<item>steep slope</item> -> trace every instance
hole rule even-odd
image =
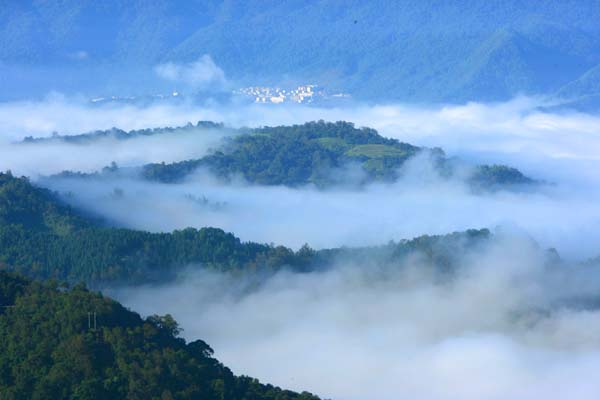
[[[27,180],[14,178],[11,174],[0,173],[0,225],[17,225],[24,228],[60,236],[66,235],[80,229],[92,226],[92,222],[75,213],[70,207],[63,204],[49,191],[44,189],[34,189]]]
[[[583,68],[577,59],[571,58],[565,52],[536,43],[519,32],[501,29],[478,47],[463,63],[464,73],[461,79],[456,82],[455,96],[462,96],[466,99],[484,95],[483,100],[493,100],[495,96],[499,94],[503,97],[507,98],[516,93],[542,93],[564,79],[561,75],[566,71],[571,71],[571,75],[579,73]]]
[[[81,285],[68,290],[51,283],[35,283],[19,276],[0,271],[0,387],[0,398],[8,400],[43,399],[203,399],[318,400],[315,396],[305,392],[301,394],[262,384],[252,378],[234,376],[231,371],[212,357],[212,349],[200,339],[189,343],[178,337],[179,329],[176,322],[169,316],[152,316],[145,319],[112,300],[87,290]]]

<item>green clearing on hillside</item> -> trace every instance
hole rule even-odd
[[[407,157],[412,155],[403,150],[393,146],[381,144],[365,144],[363,145],[358,145],[353,147],[345,153],[346,156],[351,157],[383,158],[384,157]]]

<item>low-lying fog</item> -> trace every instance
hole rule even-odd
[[[188,121],[206,120],[223,121],[230,127],[299,123],[320,118],[328,120],[347,120],[379,129],[381,134],[419,145],[440,146],[451,156],[457,156],[471,163],[505,163],[519,168],[529,176],[557,184],[529,193],[502,192],[474,195],[461,181],[444,182],[438,178],[426,160],[415,160],[404,167],[404,179],[395,185],[373,185],[361,191],[350,188],[338,188],[323,192],[313,188],[253,187],[240,182],[224,187],[202,172],[183,184],[165,185],[131,181],[43,181],[55,190],[74,193],[68,200],[106,216],[116,223],[134,228],[161,231],[187,227],[217,226],[234,233],[244,239],[298,247],[305,243],[317,248],[344,245],[376,244],[417,235],[508,224],[520,227],[532,235],[544,246],[555,247],[565,256],[583,258],[596,255],[600,218],[600,185],[600,117],[572,112],[552,113],[542,111],[539,99],[519,98],[507,103],[454,105],[426,107],[396,105],[376,106],[355,105],[347,108],[324,108],[248,105],[231,106],[158,103],[146,106],[122,105],[91,106],[54,96],[43,102],[6,103],[0,106],[4,144],[0,145],[0,168],[32,176],[55,173],[67,169],[83,171],[97,170],[113,161],[122,166],[140,165],[149,162],[170,162],[200,157],[216,147],[227,132],[203,130],[136,138],[123,141],[107,138],[91,144],[68,144],[52,141],[18,146],[10,142],[27,135],[46,136],[52,132],[75,133],[115,126],[124,129],[185,125]]]
[[[383,135],[418,145],[443,147],[449,154],[481,161],[509,163],[531,174],[553,181],[564,178],[568,180],[593,179],[598,182],[597,166],[600,156],[600,117],[571,111],[551,112],[543,111],[546,104],[539,99],[522,97],[503,103],[425,106],[391,105],[355,105],[339,108],[325,108],[301,106],[289,106],[214,104],[209,101],[201,105],[185,102],[176,104],[158,103],[141,106],[122,104],[91,105],[85,102],[54,95],[41,102],[18,102],[0,103],[0,139],[1,149],[0,168],[12,168],[14,172],[30,165],[34,154],[28,159],[7,161],[5,156],[16,151],[5,143],[29,136],[49,136],[54,132],[61,134],[74,134],[115,127],[126,130],[168,126],[180,126],[202,120],[223,122],[230,127],[292,124],[321,119],[329,121],[345,120],[353,122],[357,125],[375,128]],[[150,153],[145,160],[157,162],[175,160],[156,149],[176,145],[178,139],[171,137],[138,148],[139,153]],[[54,163],[39,164],[40,173],[50,173],[49,169],[54,169]],[[77,169],[86,160],[71,159],[69,169]],[[122,158],[113,161],[126,161]]]
[[[394,184],[374,184],[362,189],[337,188],[323,191],[312,188],[261,187],[241,184],[221,185],[206,175],[199,174],[188,182],[180,184],[165,184],[128,180],[99,180],[65,179],[49,181],[50,187],[62,193],[71,193],[68,201],[106,217],[118,224],[133,228],[154,231],[168,231],[190,227],[212,226],[233,232],[243,240],[287,245],[297,249],[305,243],[317,248],[347,246],[375,245],[425,234],[441,234],[459,230],[506,225],[524,230],[546,247],[555,247],[563,256],[581,258],[599,255],[600,193],[591,189],[587,192],[569,191],[561,187],[547,187],[528,192],[475,193],[462,181],[446,181],[438,177],[427,160],[417,158],[405,165],[406,177]]]
[[[120,289],[110,293],[143,314],[171,313],[185,329],[183,336],[189,339],[203,338],[214,348],[216,356],[237,373],[243,373],[289,388],[312,391],[326,398],[341,399],[507,399],[596,399],[600,394],[600,382],[596,377],[600,362],[600,310],[586,307],[590,302],[573,302],[585,298],[599,304],[600,274],[590,269],[544,269],[542,255],[529,241],[500,236],[496,243],[484,253],[467,253],[456,279],[442,283],[428,275],[426,267],[416,260],[396,269],[382,269],[375,265],[338,265],[329,271],[306,274],[280,273],[258,288],[248,289],[242,278],[212,273],[190,272],[182,275],[180,281],[164,286]]]
[[[37,144],[30,147],[11,143],[27,135],[48,136],[53,130],[63,134],[115,127],[126,129],[182,125],[210,119],[234,127],[300,123],[311,120],[346,120],[378,129],[382,135],[419,145],[443,147],[449,156],[457,156],[471,163],[503,163],[519,168],[528,176],[554,183],[525,192],[473,193],[461,180],[441,181],[426,160],[416,159],[404,166],[402,180],[392,185],[377,184],[360,189],[342,186],[322,191],[312,188],[256,187],[240,181],[223,186],[201,170],[184,183],[169,185],[132,180],[40,180],[80,207],[102,214],[119,225],[156,231],[216,225],[244,239],[300,247],[304,242],[314,247],[379,244],[413,236],[500,225],[535,239],[543,248],[554,246],[565,259],[576,261],[600,254],[600,117],[572,112],[546,112],[537,99],[523,98],[500,104],[474,104],[422,107],[398,105],[375,106],[357,105],[341,108],[194,105],[88,106],[69,99],[53,98],[43,103],[0,103],[0,168],[35,177],[64,169],[93,171],[115,161],[123,166],[200,157],[218,144],[221,133],[184,136],[163,135],[124,141],[109,140],[93,145]],[[544,271],[539,251],[526,240],[504,235],[486,254],[465,254],[463,266],[455,280],[443,284],[431,279],[417,261],[395,271],[382,271],[375,265],[339,265],[325,272],[306,274],[281,273],[249,292],[240,277],[196,272],[185,273],[178,282],[159,287],[120,288],[108,292],[143,314],[172,313],[181,324],[187,339],[204,338],[216,351],[216,356],[233,370],[284,386],[338,399],[383,398],[455,399],[556,398],[597,399],[600,394],[597,372],[600,367],[600,312],[571,300],[599,294],[598,274],[591,268],[577,273],[572,266],[560,271]]]

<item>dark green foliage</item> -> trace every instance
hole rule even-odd
[[[271,250],[269,246],[250,243],[241,243],[239,239],[219,229],[205,228],[198,230],[190,228],[172,233],[155,233],[113,228],[86,228],[67,235],[60,236],[50,232],[33,231],[18,225],[10,225],[0,228],[0,242],[3,246],[0,259],[4,263],[23,273],[31,273],[44,278],[53,277],[66,280],[107,281],[125,280],[130,281],[150,281],[171,276],[181,267],[191,264],[199,264],[220,270],[253,267],[258,256]]]
[[[169,164],[150,164],[145,166],[142,171],[143,178],[165,182],[174,182],[180,180],[199,167],[205,167],[218,176],[227,179],[240,174],[249,182],[266,185],[277,185],[296,186],[312,183],[320,187],[335,183],[338,178],[335,170],[353,163],[361,166],[366,175],[365,181],[396,179],[396,171],[406,160],[423,149],[380,136],[375,130],[368,128],[355,128],[352,123],[344,122],[329,123],[319,121],[306,123],[302,125],[270,127],[255,129],[251,133],[234,137],[222,150],[198,160],[192,160]]]
[[[98,224],[77,215],[68,207],[63,205],[52,192],[34,187],[24,178],[15,178],[7,174],[0,174],[0,266],[41,278],[55,278],[72,281],[100,282],[119,281],[138,282],[151,281],[172,276],[182,267],[192,264],[201,264],[205,267],[222,270],[263,268],[274,269],[286,265],[297,265],[293,250],[254,243],[243,243],[236,237],[219,229],[209,228],[195,229],[189,228],[168,233],[155,233],[99,226]]]
[[[238,377],[212,357],[212,349],[202,340],[187,343],[177,336],[179,328],[171,316],[152,316],[144,319],[110,299],[89,291],[80,285],[68,290],[58,288],[56,284],[32,282],[16,275],[0,271],[0,299],[14,306],[0,310],[0,399],[5,400],[54,399],[140,399],[198,399],[317,400],[315,396],[305,392],[301,394],[262,384],[253,378]]]
[[[163,163],[149,164],[143,167],[141,173],[143,178],[168,183],[179,182],[200,167],[206,168],[220,178],[227,180],[240,175],[249,182],[264,185],[283,185],[291,187],[312,184],[322,188],[338,183],[344,183],[344,169],[353,165],[359,166],[363,174],[358,183],[362,184],[377,181],[392,182],[399,178],[399,169],[409,158],[426,151],[431,161],[443,177],[451,177],[454,172],[453,161],[449,160],[440,148],[426,149],[380,136],[375,130],[368,128],[356,129],[352,123],[344,122],[329,123],[320,121],[291,126],[265,127],[231,138],[223,149],[200,159],[190,160],[168,164]],[[519,184],[530,184],[536,182],[513,168],[501,165],[487,166],[477,166],[469,183],[478,189],[494,189]]]
[[[23,228],[58,235],[65,235],[79,229],[91,226],[90,222],[80,217],[68,206],[62,204],[50,191],[39,188],[34,189],[26,179],[16,179],[9,173],[0,173],[0,225],[17,225]]]
[[[491,188],[509,185],[526,185],[535,183],[534,180],[526,176],[517,169],[502,165],[482,165],[477,168],[470,180],[473,185],[480,188]]]
[[[461,253],[462,244],[470,247],[489,238],[488,230],[470,231],[443,236],[425,236],[380,247],[353,249],[339,249],[316,251],[306,245],[296,252],[286,247],[242,242],[232,234],[212,228],[178,230],[171,233],[153,233],[124,229],[104,227],[77,215],[69,208],[62,205],[52,192],[32,186],[25,178],[15,178],[6,174],[0,174],[0,204],[4,204],[0,218],[0,267],[38,278],[55,278],[72,282],[84,281],[93,285],[101,286],[111,282],[134,284],[168,280],[189,265],[224,271],[238,271],[270,273],[287,267],[300,272],[324,268],[341,258],[369,260],[377,259],[387,263],[398,264],[408,256],[419,254],[435,267],[446,269],[456,264],[455,256]],[[21,215],[28,216],[23,224],[18,220]]]

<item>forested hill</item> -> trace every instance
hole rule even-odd
[[[26,178],[16,178],[8,174],[0,174],[0,268],[15,270],[40,278],[56,278],[69,281],[104,282],[114,281],[141,282],[173,276],[177,268],[194,263],[217,269],[252,268],[258,263],[267,267],[271,258],[278,260],[280,249],[254,243],[241,243],[239,239],[219,229],[205,228],[199,230],[190,228],[170,233],[154,233],[109,227],[76,212],[62,203],[53,192],[33,186]],[[286,248],[283,258],[294,254]]]
[[[95,223],[88,217],[84,217],[69,206],[60,201],[55,194],[44,188],[33,187],[26,178],[16,178],[10,173],[0,173],[0,226],[20,226],[24,229],[44,233],[50,233],[58,236],[62,236],[86,228],[92,227]]]
[[[286,267],[299,272],[325,268],[341,258],[379,262],[396,268],[409,257],[419,255],[425,263],[445,272],[457,267],[460,255],[466,250],[487,243],[492,235],[485,229],[468,231],[441,236],[426,236],[378,247],[351,249],[314,250],[307,246],[295,251],[285,247],[241,241],[232,234],[213,228],[175,230],[171,233],[155,233],[102,226],[99,221],[91,220],[63,205],[54,193],[35,187],[25,178],[16,178],[8,174],[0,174],[0,269],[15,271],[37,278],[54,278],[71,282],[85,281],[89,284],[101,287],[110,283],[137,284],[170,280],[185,267],[192,266],[222,271],[241,271],[251,273],[269,274]]]
[[[249,134],[236,135],[222,150],[199,159],[167,164],[150,164],[143,167],[142,174],[143,178],[165,182],[176,182],[183,179],[198,168],[206,168],[220,178],[227,179],[236,176],[243,176],[247,181],[258,184],[296,186],[312,184],[322,188],[338,183],[354,182],[365,183],[378,181],[393,182],[400,177],[399,169],[408,160],[419,154],[425,155],[443,177],[452,177],[456,172],[457,160],[449,160],[441,148],[428,149],[381,136],[376,130],[369,128],[356,128],[352,123],[340,121],[334,123],[318,121],[298,125],[257,128]],[[492,189],[502,186],[527,185],[535,182],[516,169],[502,165],[484,165],[474,167],[468,177],[469,183],[478,188]]]
[[[204,157],[167,164],[163,163],[148,164],[132,172],[139,173],[145,179],[169,183],[179,182],[200,168],[205,168],[224,181],[240,176],[249,182],[262,185],[284,185],[292,187],[313,184],[322,189],[337,184],[362,184],[374,182],[394,182],[400,177],[400,169],[406,161],[420,154],[425,156],[423,162],[430,162],[443,178],[451,178],[459,171],[468,170],[466,178],[469,184],[478,189],[490,189],[514,187],[532,184],[536,182],[514,168],[503,165],[484,165],[467,167],[459,160],[447,158],[441,148],[423,148],[379,135],[376,130],[369,128],[357,128],[351,123],[342,121],[334,122],[315,121],[299,125],[255,128],[251,130],[241,129],[226,138],[221,148]],[[113,166],[104,169],[103,174],[130,174],[132,169],[120,169]],[[90,176],[66,170],[58,176],[67,177],[77,176],[81,177]],[[83,141],[83,136],[65,140]],[[98,137],[96,133],[86,138],[91,139]]]
[[[265,185],[279,185],[296,186],[311,183],[323,187],[335,182],[336,176],[344,173],[340,169],[352,163],[359,165],[366,175],[364,180],[393,180],[397,169],[408,159],[420,152],[421,148],[380,136],[375,130],[367,128],[355,128],[353,124],[345,122],[329,123],[320,121],[306,123],[302,125],[255,128],[250,134],[234,136],[222,150],[199,159],[170,164],[151,164],[144,167],[142,173],[144,178],[166,182],[177,182],[199,167],[205,167],[222,179],[228,179],[236,175],[241,175],[250,182]],[[442,156],[442,152],[435,153]]]
[[[110,399],[145,400],[149,399],[264,400],[318,400],[308,392],[298,393],[259,383],[256,379],[234,376],[232,372],[212,357],[212,349],[200,339],[189,343],[178,337],[179,329],[177,323],[169,316],[153,316],[143,319],[137,314],[126,309],[115,301],[87,290],[81,284],[69,290],[54,283],[38,283],[13,274],[0,271],[0,379],[0,399],[8,400],[50,399],[54,400],[69,399],[89,400]]]

